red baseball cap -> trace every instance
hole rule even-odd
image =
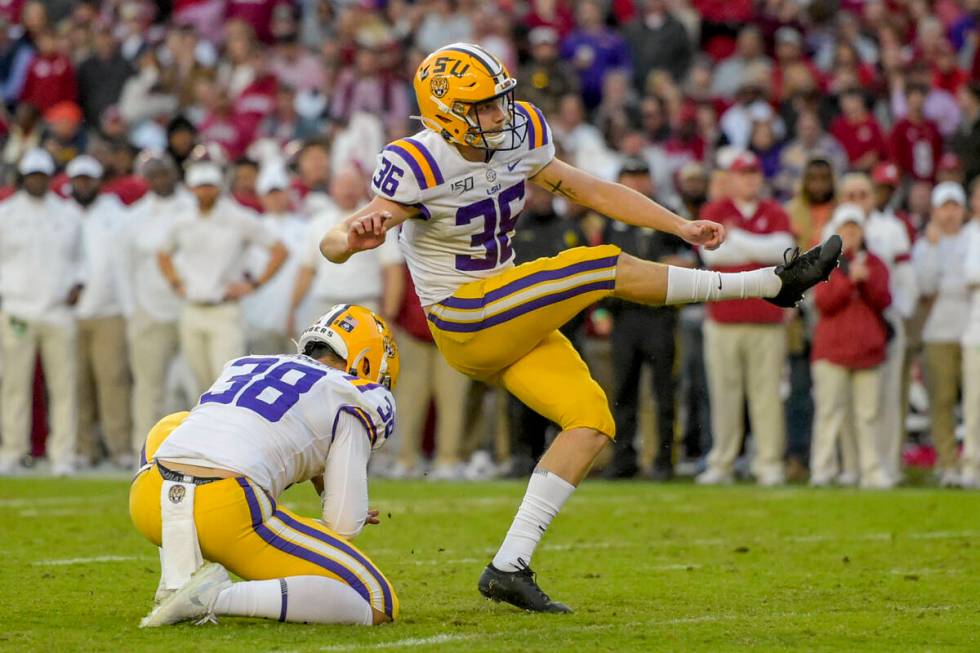
[[[732,172],[758,172],[762,169],[759,161],[755,154],[749,151],[745,151],[738,154],[730,163],[728,170]]]
[[[900,180],[900,173],[896,164],[888,162],[884,162],[876,165],[872,172],[872,181],[876,184],[882,185],[897,186]]]
[[[957,154],[953,152],[946,152],[941,157],[938,163],[938,170],[942,172],[956,171],[961,168],[961,161]]]

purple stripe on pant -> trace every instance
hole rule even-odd
[[[456,309],[469,309],[480,308],[487,304],[541,282],[560,279],[584,272],[617,266],[618,256],[613,256],[573,264],[552,270],[544,270],[514,281],[490,292],[481,298],[465,298],[449,297],[438,305]]]
[[[521,316],[540,308],[551,305],[582,294],[600,290],[612,290],[615,286],[615,280],[607,280],[587,284],[561,292],[544,296],[478,322],[468,323],[460,323],[445,321],[430,313],[429,318],[440,330],[448,332],[469,333],[483,330]]]
[[[342,579],[363,598],[366,602],[371,603],[371,594],[365,584],[352,572],[336,562],[320,554],[310,551],[283,539],[266,526],[253,489],[244,477],[237,477],[237,481],[244,491],[252,519],[253,530],[268,544],[279,550],[319,566]],[[274,512],[274,516],[286,521],[282,513]],[[270,498],[274,508],[276,503]]]

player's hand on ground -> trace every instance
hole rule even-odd
[[[254,291],[255,287],[250,281],[238,281],[230,284],[226,287],[225,294],[225,300],[237,300],[249,294]]]
[[[357,218],[350,223],[348,234],[348,247],[350,251],[355,252],[372,249],[381,245],[385,240],[384,223],[393,216],[387,211],[379,211],[366,214]]]
[[[696,220],[685,223],[677,234],[690,244],[702,246],[710,250],[716,249],[724,242],[726,234],[724,226],[715,222],[704,220]]]
[[[369,509],[367,513],[366,524],[380,524],[379,514],[379,510],[375,509]]]

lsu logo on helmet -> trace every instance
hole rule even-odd
[[[488,150],[512,150],[521,146],[527,134],[527,119],[515,111],[514,90],[517,83],[500,60],[480,46],[464,43],[455,43],[436,50],[424,59],[417,70],[413,83],[421,114],[420,118],[425,127],[435,131],[452,143]],[[497,101],[508,119],[500,129],[483,129],[475,111],[476,105]]]

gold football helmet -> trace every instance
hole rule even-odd
[[[338,304],[305,329],[297,344],[299,353],[304,353],[309,343],[316,342],[324,344],[345,361],[345,369],[348,374],[380,384],[392,391],[396,385],[400,368],[400,359],[394,337],[385,320],[365,307],[348,304]]]
[[[436,50],[422,61],[414,77],[413,84],[421,114],[420,118],[424,126],[439,133],[450,142],[487,150],[511,150],[521,146],[527,134],[527,119],[515,111],[514,90],[517,83],[500,60],[480,46],[466,43],[454,43]],[[501,129],[487,130],[481,127],[475,109],[477,105],[498,101],[508,120]]]

